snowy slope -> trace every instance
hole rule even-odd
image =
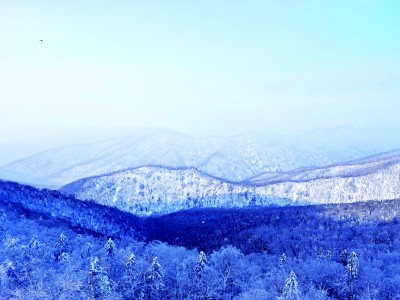
[[[400,155],[394,155],[389,157],[383,157],[376,160],[368,160],[346,164],[329,166],[325,168],[321,168],[301,171],[286,175],[262,183],[258,182],[255,191],[257,195],[280,197],[300,202],[307,201],[314,204],[331,203],[347,203],[359,201],[378,200],[390,200],[400,198]]]
[[[353,161],[346,164],[332,165],[322,168],[295,171],[283,174],[279,180],[273,180],[255,184],[239,184],[217,178],[192,168],[168,168],[156,166],[140,167],[106,175],[82,179],[65,186],[60,190],[64,193],[76,195],[77,199],[94,201],[140,215],[155,213],[166,213],[196,207],[241,207],[254,204],[261,205],[277,204],[282,205],[294,205],[351,202],[373,200],[388,200],[400,198],[400,154],[388,156],[388,154],[357,161]]]
[[[251,192],[253,188],[234,183],[211,176],[194,168],[169,168],[157,166],[146,166],[122,171],[107,175],[78,180],[61,188],[61,193],[74,195],[80,200],[94,200],[98,203],[111,206],[139,215],[146,215],[154,213],[167,213],[195,207],[239,207],[248,206],[252,199]],[[271,199],[257,199],[264,204],[279,204],[283,202]]]
[[[400,148],[400,131],[375,129],[366,129],[354,127],[332,129],[323,129],[296,135],[284,135],[269,133],[252,133],[231,137],[216,137],[194,138],[170,131],[157,129],[151,130],[142,130],[130,135],[106,140],[65,146],[43,152],[8,164],[0,168],[0,178],[40,185],[58,187],[78,179],[144,165],[161,165],[175,167],[187,166],[193,167],[218,177],[233,181],[241,181],[264,172],[276,172],[287,171],[306,166],[320,166],[354,159],[393,149]]]
[[[265,172],[243,181],[242,184],[258,185],[262,186],[270,184],[288,181],[295,182],[299,182],[320,179],[328,179],[334,177],[355,177],[372,173],[386,165],[395,164],[399,162],[398,159],[400,154],[400,150],[393,150],[391,151],[347,162],[334,164],[322,167],[307,167],[285,172]]]

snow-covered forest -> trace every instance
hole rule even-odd
[[[237,209],[192,210],[151,218],[129,218],[128,214],[89,202],[82,202],[49,190],[43,190],[8,182],[1,182],[0,195],[1,224],[0,229],[0,299],[395,299],[400,296],[400,278],[397,271],[400,267],[400,243],[398,215],[400,200],[334,205],[302,207],[280,207]],[[78,210],[74,205],[81,205]]]

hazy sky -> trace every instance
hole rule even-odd
[[[191,134],[231,134],[254,130],[266,130],[282,132],[355,124],[376,127],[400,128],[400,1],[114,1],[53,1],[0,1],[0,140],[21,139],[90,127],[147,127],[160,126]]]

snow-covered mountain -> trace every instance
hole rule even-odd
[[[391,200],[400,198],[400,155],[394,152],[341,164],[331,165],[322,168],[304,169],[284,173],[267,178],[263,175],[259,179],[254,178],[249,182],[240,184],[216,178],[193,168],[169,168],[157,166],[147,166],[79,180],[63,187],[60,191],[66,194],[72,194],[80,200],[93,200],[101,204],[115,207],[139,215],[145,215],[155,213],[167,213],[184,209],[203,207],[243,207],[251,205],[294,205],[336,203],[346,203],[371,200]]]
[[[13,162],[0,167],[0,178],[44,186],[58,187],[81,178],[108,173],[119,170],[146,165],[161,165],[173,167],[193,167],[218,177],[233,181],[241,181],[265,172],[282,172],[306,166],[320,166],[354,159],[400,147],[400,130],[369,129],[353,127],[343,127],[334,129],[322,129],[295,135],[287,135],[268,133],[252,133],[231,137],[216,137],[194,138],[167,130],[155,129],[138,131],[130,135],[78,144],[71,144],[42,152]]]
[[[86,129],[74,130],[61,133],[57,135],[53,135],[41,137],[33,137],[29,140],[18,140],[16,136],[16,140],[2,141],[0,139],[0,166],[6,165],[18,160],[21,160],[26,158],[51,149],[61,148],[67,145],[82,144],[88,144],[103,141],[108,139],[126,136],[128,133],[137,132],[144,129],[134,128],[88,128]]]
[[[81,200],[93,200],[99,204],[116,207],[121,210],[133,213],[137,215],[147,215],[155,213],[163,214],[196,207],[245,207],[257,201],[264,205],[274,204],[279,205],[284,202],[270,197],[263,199],[255,199],[251,187],[231,182],[211,176],[194,168],[170,168],[158,166],[146,166],[118,172],[106,175],[93,177],[76,181],[61,188],[61,193],[70,194]]]
[[[400,198],[400,154],[389,155],[387,154],[360,160],[358,160],[347,163],[332,165],[322,168],[300,170],[289,172],[262,180],[253,178],[252,181],[256,187],[254,192],[259,195],[266,197],[272,196],[285,198],[300,203],[306,201],[313,204],[334,203],[349,203],[358,201],[379,200],[391,200]]]
[[[345,178],[352,177],[357,177],[369,174],[386,165],[397,163],[397,158],[400,154],[400,150],[394,150],[374,155],[346,162],[339,163],[321,167],[305,167],[285,172],[265,172],[243,181],[242,184],[264,186],[269,184],[273,184],[290,181],[291,182],[301,182],[319,179],[328,179],[334,177],[341,177]]]

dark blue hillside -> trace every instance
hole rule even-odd
[[[131,214],[120,211],[114,208],[104,206],[88,201],[84,202],[70,196],[66,196],[55,190],[39,189],[29,186],[7,181],[0,181],[0,202],[14,206],[24,210],[27,216],[33,213],[55,220],[61,220],[67,223],[73,228],[77,230],[84,230],[111,237],[117,237],[122,236],[134,238],[139,238],[138,231],[141,231],[141,220]]]
[[[317,248],[329,249],[337,253],[346,248],[362,247],[362,245],[368,244],[368,248],[374,248],[378,243],[380,247],[395,247],[400,250],[400,200],[391,201],[374,201],[349,204],[327,205],[300,207],[282,207],[231,209],[207,209],[183,211],[158,217],[151,217],[146,220],[146,235],[149,240],[157,239],[172,244],[193,248],[199,248],[205,250],[217,249],[224,245],[233,245],[245,253],[261,252],[276,255],[283,252],[287,252],[294,256],[306,257]]]

